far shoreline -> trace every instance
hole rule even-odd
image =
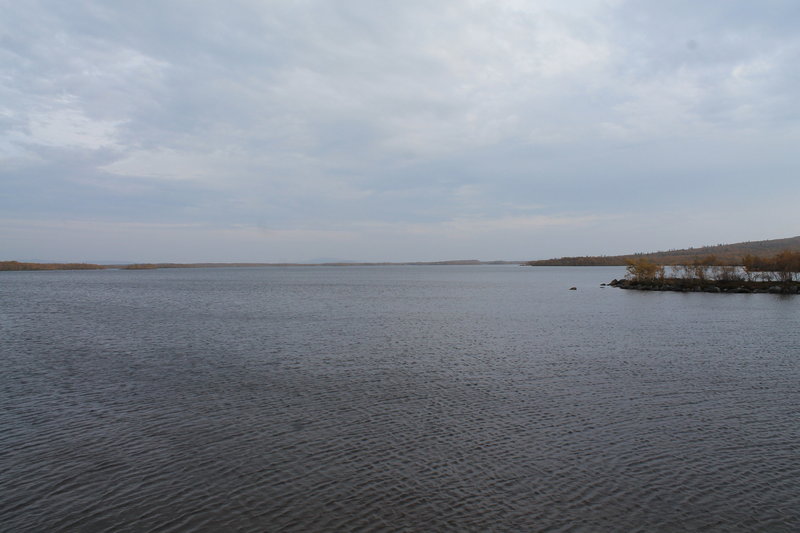
[[[109,270],[147,270],[185,268],[209,268],[272,267],[332,267],[355,266],[363,267],[390,266],[449,266],[524,265],[525,261],[502,261],[458,260],[419,262],[341,262],[319,263],[243,263],[239,262],[225,263],[140,263],[103,265],[90,263],[43,263],[15,261],[0,261],[0,271],[86,271]]]

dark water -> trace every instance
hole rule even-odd
[[[132,531],[799,531],[800,519],[800,298],[773,295],[649,293],[598,287],[622,272],[612,268],[537,269],[501,267],[340,267],[17,273],[1,273],[0,283],[0,531]]]

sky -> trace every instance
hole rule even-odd
[[[456,259],[523,260],[575,255],[622,254],[800,235],[800,98],[800,1],[621,1],[386,0],[240,0],[0,1],[0,260],[143,262],[423,261]]]

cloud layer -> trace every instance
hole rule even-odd
[[[320,256],[368,260],[419,260],[452,258],[519,259],[581,253],[613,253],[795,235],[800,217],[790,201],[797,189],[798,77],[800,7],[793,2],[568,2],[267,2],[242,0],[233,2],[7,2],[0,25],[0,197],[2,250],[10,258],[224,261],[300,261]]]

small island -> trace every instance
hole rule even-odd
[[[796,294],[800,293],[800,252],[785,250],[771,256],[756,256],[749,254],[745,256],[736,264],[727,264],[729,261],[722,262],[712,255],[696,259],[690,263],[674,265],[660,265],[647,258],[629,259],[626,266],[627,273],[625,279],[612,281],[607,285],[624,289],[663,291],[724,293],[755,293]]]

